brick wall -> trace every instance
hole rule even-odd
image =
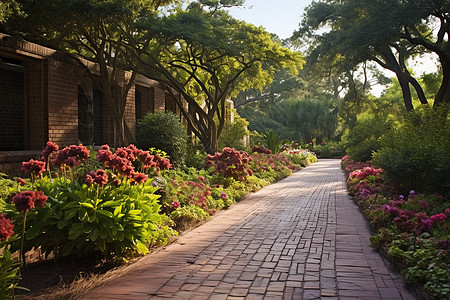
[[[48,136],[49,140],[53,141],[60,145],[78,144],[78,82],[81,75],[79,67],[73,64],[68,64],[64,62],[49,60],[48,65]]]
[[[154,87],[154,100],[155,110],[160,110],[164,111],[165,109],[165,88],[164,88],[160,85]]]

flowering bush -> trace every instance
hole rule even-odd
[[[445,202],[444,198],[438,195],[422,195],[412,190],[406,195],[399,195],[394,186],[388,182],[382,169],[375,169],[369,162],[357,164],[348,157],[344,157],[343,161],[347,164],[346,170],[350,171],[348,181],[349,193],[355,196],[355,200],[369,219],[372,226],[377,230],[377,234],[371,237],[372,244],[386,249],[387,253],[401,265],[406,281],[423,284],[426,290],[439,298],[446,298],[450,293],[450,271],[448,267],[450,263],[450,203]],[[354,170],[354,166],[362,166],[361,169]]]
[[[290,161],[294,164],[300,166],[305,167],[311,164],[312,163],[317,162],[317,158],[314,153],[310,152],[309,150],[301,149],[293,149],[282,152],[282,154],[289,158]]]
[[[34,183],[34,187],[38,191],[22,191],[12,196],[10,205],[4,210],[15,219],[15,223],[23,225],[26,233],[26,239],[21,239],[21,243],[25,243],[24,250],[41,247],[43,253],[47,255],[51,252],[56,256],[65,256],[75,253],[79,255],[91,255],[99,252],[102,256],[124,257],[134,253],[147,253],[149,244],[166,241],[167,237],[174,234],[166,225],[166,218],[159,214],[158,195],[154,194],[158,188],[152,186],[147,174],[156,174],[171,167],[170,161],[166,158],[143,151],[132,145],[116,149],[113,153],[107,145],[102,146],[95,158],[102,167],[94,171],[87,168],[92,165],[89,150],[83,146],[71,145],[57,152],[59,147],[53,143],[48,143],[43,152],[43,160],[38,163],[32,161],[24,166],[39,165],[39,171],[34,173],[35,178],[40,177]],[[44,172],[51,169],[47,162],[59,168],[61,172]],[[137,168],[146,173],[137,172]]]
[[[265,154],[253,153],[251,157],[252,157],[252,161],[250,163],[250,167],[252,170],[254,175],[258,177],[266,180],[270,182],[274,182],[281,179],[291,175],[292,171],[297,170],[297,167],[291,163],[291,161],[284,155],[278,154],[280,155]]]
[[[245,181],[247,177],[253,174],[252,170],[248,166],[251,159],[247,153],[238,151],[232,148],[227,147],[222,150],[222,153],[217,153],[213,156],[214,155],[207,155],[207,160],[206,167],[208,168],[212,166],[215,168],[216,172],[220,173],[223,177],[228,178],[232,178],[239,181]]]
[[[4,214],[0,214],[0,299],[13,299],[14,291],[20,279],[19,268],[21,264],[20,262],[15,262],[13,258],[9,249],[9,244],[17,239],[17,237],[14,237],[14,225],[12,220],[6,218]]]
[[[254,147],[253,145],[251,152],[254,153],[268,154],[272,154],[272,151],[269,149],[263,148],[265,147],[255,145]]]

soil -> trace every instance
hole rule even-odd
[[[83,278],[88,278],[94,275],[101,275],[119,266],[121,264],[102,261],[98,261],[86,259],[81,259],[72,257],[62,260],[58,260],[52,259],[34,262],[26,265],[21,269],[21,274],[22,278],[18,285],[29,290],[29,291],[18,289],[16,291],[17,299],[34,299],[47,294],[50,294],[59,289],[67,288],[70,284]]]

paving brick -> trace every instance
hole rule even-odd
[[[179,237],[177,242],[142,259],[136,272],[131,271],[121,279],[89,292],[82,299],[142,299],[162,299],[166,298],[179,299],[292,299],[415,299],[403,287],[403,283],[399,276],[390,272],[381,257],[370,246],[367,224],[356,206],[348,195],[344,176],[340,169],[339,160],[321,160],[284,180],[266,187],[250,195],[227,210],[219,212],[207,223]]]

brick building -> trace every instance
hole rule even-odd
[[[61,53],[54,50],[0,33],[0,172],[16,175],[20,175],[20,162],[38,156],[48,140],[63,146],[72,144],[99,145],[106,143],[114,146],[114,129],[107,103],[102,98],[102,93],[80,66]],[[171,111],[181,115],[175,101],[160,83],[138,75],[128,94],[125,116],[127,123],[134,133],[136,122],[148,112],[159,110]],[[121,76],[129,76],[128,72],[122,72]]]

